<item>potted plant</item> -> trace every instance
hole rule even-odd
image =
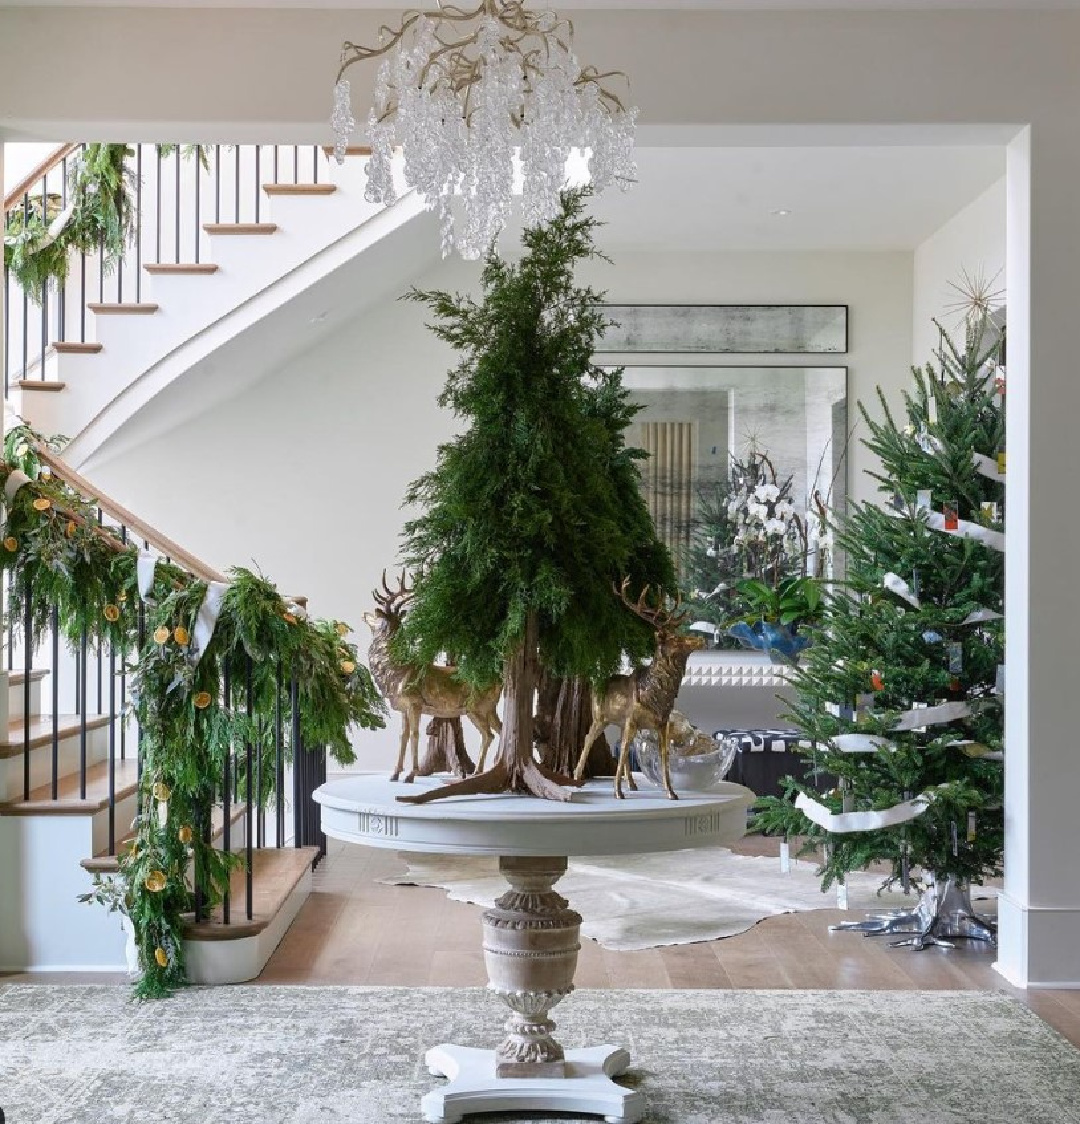
[[[728,634],[748,647],[765,651],[773,658],[793,662],[810,642],[809,636],[799,633],[798,628],[819,621],[823,610],[822,588],[818,580],[808,576],[789,576],[772,585],[758,579],[746,579],[737,584],[737,591],[746,610],[740,619],[728,628]]]

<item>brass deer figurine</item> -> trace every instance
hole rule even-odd
[[[615,675],[594,691],[592,706],[593,719],[575,770],[575,779],[582,779],[591,745],[607,725],[621,725],[621,746],[614,781],[615,797],[623,799],[622,784],[624,777],[632,790],[637,788],[629,769],[629,752],[632,739],[640,728],[657,730],[665,790],[671,799],[678,799],[671,785],[668,758],[670,717],[690,652],[701,648],[705,641],[702,637],[679,635],[677,630],[686,620],[688,612],[679,612],[679,599],[670,611],[664,609],[662,592],[655,608],[648,605],[649,586],[645,587],[636,603],[626,596],[628,578],[615,590],[628,608],[654,628],[656,636],[656,645],[652,662],[628,675]]]
[[[453,668],[432,665],[423,667],[396,662],[389,652],[389,642],[400,626],[412,589],[407,586],[402,572],[396,591],[389,588],[384,570],[382,577],[383,592],[374,589],[375,613],[364,613],[364,619],[374,633],[369,652],[369,666],[375,683],[393,709],[401,713],[403,719],[398,758],[391,780],[398,780],[404,767],[407,744],[411,747],[411,770],[404,778],[405,783],[413,782],[419,769],[418,746],[422,715],[444,718],[467,716],[483,737],[476,772],[483,770],[488,747],[503,726],[495,709],[503,688],[500,682],[480,692],[453,677]]]

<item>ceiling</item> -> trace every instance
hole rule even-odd
[[[861,10],[870,9],[893,10],[980,9],[992,10],[1080,9],[1080,0],[936,0],[536,0],[532,7],[562,10],[611,9],[732,10]],[[0,7],[120,7],[143,8],[203,8],[356,9],[401,10],[414,6],[389,0],[231,0],[224,5],[218,0],[0,0]],[[470,7],[469,0],[460,6]],[[427,7],[437,6],[433,0]]]
[[[767,148],[638,148],[638,183],[625,194],[612,189],[597,197],[589,209],[606,225],[599,237],[605,249],[637,250],[832,251],[911,250],[1005,174],[1005,153],[1000,146],[959,146],[817,147]],[[516,240],[521,227],[507,231],[506,237]]]

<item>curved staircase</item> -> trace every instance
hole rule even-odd
[[[139,732],[128,706],[128,668],[138,653],[104,650],[85,639],[72,653],[61,645],[55,617],[44,634],[35,633],[29,615],[11,612],[7,620],[6,666],[0,665],[0,966],[5,971],[118,971],[127,967],[126,937],[118,917],[79,900],[99,878],[117,874],[119,857],[131,841],[141,772]],[[232,759],[217,787],[217,802],[208,809],[211,841],[218,849],[244,853],[244,868],[234,874],[229,895],[216,909],[192,916],[185,930],[185,958],[192,983],[240,982],[258,975],[310,892],[312,867],[326,851],[311,793],[325,778],[326,752],[304,748],[295,723],[290,740],[300,751],[287,760],[285,720],[293,687],[281,669],[275,714],[260,716],[272,740],[253,747],[260,767],[273,768],[272,797],[262,804],[236,782],[240,771]],[[222,581],[222,576],[100,492],[48,450],[38,449],[43,465],[97,508],[97,523],[125,542],[138,542],[146,554],[168,559],[202,581]],[[238,756],[252,747],[235,747]]]
[[[217,146],[201,160],[177,147],[163,158],[155,145],[137,145],[126,160],[134,183],[134,235],[121,261],[112,267],[98,255],[74,254],[65,284],[49,283],[41,292],[23,293],[12,275],[5,275],[4,389],[12,411],[41,433],[67,436],[66,460],[78,469],[140,409],[167,387],[200,368],[213,373],[213,393],[227,397],[244,389],[244,361],[236,359],[239,345],[262,347],[269,361],[287,359],[286,350],[310,345],[310,338],[294,341],[275,335],[274,319],[288,303],[345,285],[358,310],[398,288],[433,259],[429,222],[413,223],[425,210],[419,197],[408,192],[387,208],[364,201],[367,149],[353,147],[340,167],[325,148],[285,146]],[[80,146],[64,145],[5,198],[5,214],[29,214],[50,200],[63,201]]]

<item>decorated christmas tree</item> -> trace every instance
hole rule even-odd
[[[478,686],[503,680],[503,727],[493,767],[484,773],[410,799],[420,801],[469,792],[520,791],[567,800],[569,779],[534,759],[534,696],[541,674],[566,680],[601,680],[617,671],[624,652],[635,658],[652,653],[653,631],[623,605],[615,590],[626,577],[634,594],[649,584],[654,593],[675,588],[671,558],[657,538],[637,484],[636,451],[625,447],[624,433],[635,412],[616,372],[593,365],[594,345],[603,328],[602,293],[574,284],[574,265],[597,255],[593,241],[596,222],[584,214],[586,192],[565,192],[559,217],[523,233],[524,254],[516,263],[489,253],[482,274],[483,299],[438,292],[414,292],[410,296],[431,306],[438,322],[432,330],[461,354],[460,364],[450,373],[440,401],[463,424],[461,434],[440,448],[436,468],[413,483],[406,498],[423,512],[405,527],[406,562],[416,575],[416,588],[396,644],[398,659],[421,667],[451,652],[461,678]]]
[[[787,781],[787,797],[763,800],[756,825],[763,830],[805,836],[806,850],[823,844],[823,887],[876,861],[888,864],[891,881],[917,881],[924,890],[917,906],[903,915],[856,923],[862,931],[911,932],[909,943],[921,948],[956,936],[992,939],[992,929],[971,912],[968,885],[1000,873],[1003,850],[1003,707],[1004,485],[1003,336],[984,301],[975,301],[966,319],[962,346],[941,329],[937,361],[914,371],[914,388],[904,396],[905,424],[898,424],[879,389],[881,421],[860,407],[870,436],[863,443],[880,459],[882,503],[854,505],[838,529],[837,546],[846,554],[846,583],[831,595],[817,643],[804,653],[792,718],[805,735],[816,771],[837,778],[837,786],[823,798],[808,781]]]

